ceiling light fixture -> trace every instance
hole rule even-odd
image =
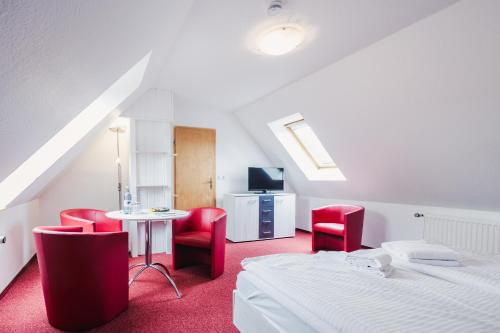
[[[300,26],[292,25],[280,25],[269,30],[262,34],[258,40],[258,49],[263,53],[276,56],[285,54],[293,50],[303,42],[305,38],[305,32]]]
[[[269,21],[277,22],[286,20],[286,23],[276,24],[271,28],[264,31],[257,36],[256,41],[257,50],[261,53],[276,56],[288,53],[297,48],[300,44],[304,42],[305,36],[305,30],[299,25],[290,23],[290,18],[287,19],[284,6],[285,6],[286,0],[271,0],[267,9],[267,15],[276,17]]]
[[[272,16],[277,15],[281,12],[282,12],[284,4],[284,0],[272,0],[269,5],[267,11],[268,15]]]

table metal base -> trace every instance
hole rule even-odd
[[[178,298],[182,298],[182,294],[179,291],[166,266],[160,263],[152,263],[152,243],[151,239],[152,229],[152,220],[145,220],[145,263],[130,265],[129,270],[139,267],[142,267],[134,275],[129,281],[129,287],[133,283],[140,274],[149,268],[151,268],[161,273],[170,283],[174,289]]]

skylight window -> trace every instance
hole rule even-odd
[[[286,125],[287,128],[291,131],[295,138],[301,145],[302,147],[314,162],[318,168],[332,168],[336,167],[336,166],[332,159],[310,126],[302,119]]]
[[[342,181],[346,179],[310,125],[304,119],[301,114],[297,113],[292,115],[272,122],[268,124],[274,134],[298,166],[309,180],[317,180]]]

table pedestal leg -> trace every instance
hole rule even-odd
[[[159,272],[167,279],[174,289],[178,298],[182,298],[182,294],[179,291],[175,283],[169,273],[168,269],[163,265],[159,263],[152,263],[152,238],[151,240],[152,232],[152,220],[145,220],[145,264],[136,264],[129,267],[129,270],[138,267],[142,267],[129,281],[129,286],[134,282],[139,275],[147,269],[151,268]]]

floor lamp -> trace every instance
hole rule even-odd
[[[114,127],[110,127],[109,130],[114,133],[116,134],[116,139],[117,157],[116,162],[117,166],[118,178],[118,192],[119,210],[122,210],[122,201],[123,203],[122,194],[122,173],[120,155],[120,151],[119,136],[120,134],[125,132],[125,127],[116,126]]]

